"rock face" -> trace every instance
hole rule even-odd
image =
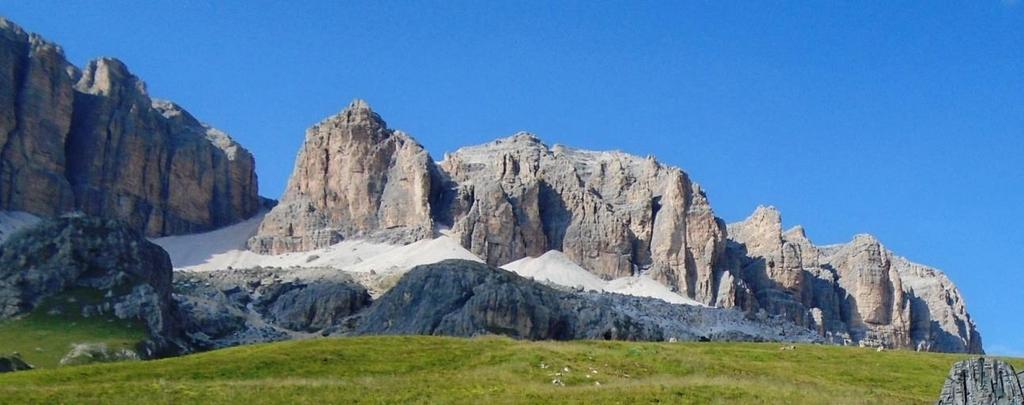
[[[953,405],[1024,404],[1024,389],[1018,376],[1011,365],[1000,360],[981,358],[976,359],[964,360],[954,364],[943,386],[937,405]]]
[[[469,249],[493,265],[502,265],[526,256],[537,256],[551,249],[560,250],[581,266],[607,279],[633,275],[645,272],[689,297],[706,304],[715,302],[719,286],[715,271],[725,240],[724,225],[716,219],[702,190],[678,168],[664,166],[651,158],[644,159],[622,153],[581,151],[561,146],[549,148],[533,135],[521,133],[514,136],[476,147],[463,148],[448,156],[438,165],[446,178],[434,207],[442,221],[450,224],[454,235]]]
[[[782,232],[780,212],[770,207],[759,207],[747,220],[728,226],[730,243],[726,253],[728,266],[742,281],[746,296],[741,293],[736,300],[747,307],[764,309],[816,330],[833,342],[922,350],[980,353],[982,349],[980,337],[958,291],[941,272],[914,263],[895,255],[871,235],[858,235],[850,243],[825,247],[814,246],[800,227]]]
[[[45,299],[73,290],[84,290],[94,292],[86,295],[100,297],[97,302],[81,302],[82,316],[109,315],[121,319],[138,320],[146,326],[152,341],[148,348],[148,356],[180,352],[184,347],[179,338],[179,322],[174,312],[171,291],[172,270],[170,260],[164,251],[118,221],[79,216],[65,216],[45,222],[16,234],[0,247],[0,319],[24,314],[31,311]]]
[[[286,191],[280,202],[265,218],[256,236],[249,241],[250,249],[260,253],[279,253],[317,249],[354,237],[377,237],[399,242],[410,242],[430,236],[433,228],[429,202],[433,164],[427,152],[408,135],[389,129],[384,121],[363,101],[356,100],[340,113],[327,119],[307,130],[305,142],[299,154]]]
[[[150,99],[144,84],[118,60],[105,58],[90,62],[82,72],[67,62],[60,48],[0,17],[0,204],[0,208],[50,216],[74,210],[101,217],[119,219],[149,236],[196,232],[230,224],[254,215],[260,207],[253,157],[221,131],[205,126],[175,104]]]
[[[371,298],[366,289],[351,280],[341,276],[331,279],[299,279],[275,270],[257,268],[238,270],[225,270],[213,272],[177,272],[175,279],[175,296],[185,323],[185,330],[196,347],[204,349],[218,348],[242,344],[282,340],[320,331],[338,325],[346,318],[370,305]]]
[[[460,260],[447,260],[435,264],[420,266],[409,272],[399,283],[364,312],[355,317],[350,334],[415,334],[469,336],[496,334],[525,339],[542,339],[693,340],[777,340],[811,342],[821,340],[816,335],[800,327],[774,318],[748,319],[739,311],[704,307],[673,305],[660,300],[610,294],[580,293],[558,290],[518,276],[513,273],[476,262]]]

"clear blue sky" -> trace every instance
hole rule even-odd
[[[395,2],[239,2],[129,1],[76,2],[0,0],[0,13],[64,46],[71,60],[79,65],[97,56],[117,56],[148,83],[152,95],[177,101],[195,115],[227,131],[256,154],[262,194],[276,198],[283,189],[306,127],[342,109],[353,97],[365,98],[394,127],[410,132],[438,158],[461,145],[480,143],[521,130],[533,131],[546,141],[593,149],[619,149],[679,165],[706,188],[716,213],[730,222],[742,219],[761,203],[780,207],[787,226],[803,223],[816,243],[847,242],[855,233],[873,233],[902,256],[944,269],[962,289],[990,352],[1024,356],[1024,88],[1024,4],[1021,0],[818,2],[813,6],[730,1],[573,3],[449,1],[433,3]]]

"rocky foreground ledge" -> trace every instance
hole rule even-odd
[[[1008,405],[1012,404],[1016,405],[1024,404],[1024,387],[1021,383],[1024,378],[1024,372],[1018,374],[1010,364],[999,360],[987,358],[979,358],[957,362],[951,369],[936,405],[987,405],[991,404]]]

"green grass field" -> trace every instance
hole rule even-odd
[[[592,341],[558,342],[529,342],[493,337],[469,339],[436,337],[361,337],[357,338],[327,338],[240,347],[157,361],[102,364],[22,372],[0,375],[0,402],[33,403],[407,403],[844,403],[896,404],[931,403],[937,396],[951,363],[968,356],[809,345],[797,345],[795,350],[782,350],[779,343],[647,343]],[[1016,367],[1024,367],[1024,359],[1013,359]]]
[[[72,344],[91,343],[102,343],[113,349],[123,348],[134,349],[146,336],[145,329],[141,324],[120,320],[113,317],[95,317],[87,318],[80,316],[82,304],[99,302],[102,298],[93,290],[82,289],[72,291],[46,300],[29,315],[13,320],[0,321],[0,355],[18,352],[25,361],[38,368],[50,368],[57,367],[61,359],[71,348]]]

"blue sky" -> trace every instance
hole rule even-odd
[[[392,126],[410,132],[439,159],[445,152],[526,129],[548,142],[650,155],[685,169],[706,188],[717,214],[730,222],[742,219],[761,203],[781,208],[786,226],[803,224],[817,243],[845,242],[857,233],[872,233],[901,255],[945,270],[964,293],[990,352],[1024,356],[1024,213],[1024,5],[1019,0],[947,2],[818,2],[808,5],[723,1],[659,2],[317,2],[107,1],[101,2],[3,1],[0,13],[64,46],[70,60],[79,65],[97,56],[117,56],[148,83],[152,95],[177,101],[203,120],[227,131],[256,154],[262,194],[276,198],[283,189],[306,127],[342,109],[352,98],[365,98]]]

